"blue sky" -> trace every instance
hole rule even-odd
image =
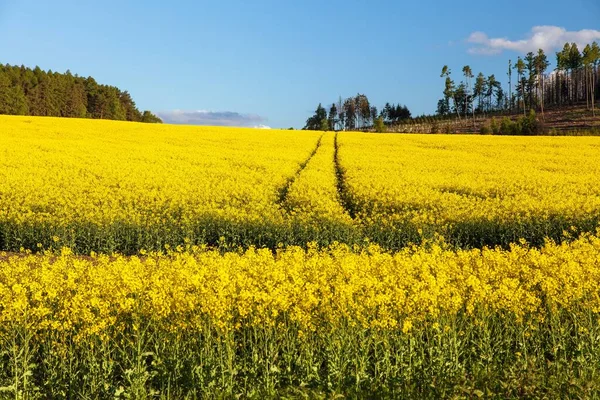
[[[0,62],[76,73],[129,91],[140,109],[149,109],[174,121],[203,122],[253,126],[262,124],[274,127],[301,127],[319,102],[330,103],[341,97],[365,93],[378,108],[387,101],[406,104],[416,114],[433,112],[444,85],[439,75],[442,66],[448,63],[456,76],[466,63],[476,72],[493,73],[506,85],[506,64],[534,43],[542,43],[551,48],[564,37],[581,41],[600,33],[600,2],[596,0],[517,0],[461,2],[431,0],[409,1],[226,1],[199,1],[105,0],[101,2],[65,0],[0,0]],[[558,27],[538,30],[535,42],[529,39],[535,26]]]

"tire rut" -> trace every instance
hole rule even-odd
[[[309,163],[311,159],[315,156],[321,145],[324,134],[319,137],[319,138],[315,147],[306,160],[303,161],[299,166],[298,170],[288,179],[283,187],[279,189],[279,197],[277,202],[281,207],[285,209],[286,200],[290,189],[294,182]]]
[[[354,203],[350,194],[348,186],[345,179],[345,171],[341,165],[339,158],[339,150],[338,135],[337,131],[334,140],[334,163],[337,187],[338,194],[339,200],[342,206],[352,219],[356,219],[357,213],[357,209]]]

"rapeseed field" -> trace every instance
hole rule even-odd
[[[336,398],[507,398],[596,397],[600,395],[600,233],[597,229],[600,210],[600,139],[367,134],[346,132],[305,132],[138,124],[108,121],[0,116],[0,395],[9,398]]]

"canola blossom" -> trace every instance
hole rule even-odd
[[[567,244],[548,243],[540,249],[514,244],[509,250],[491,249],[452,250],[434,243],[425,248],[413,247],[391,254],[374,245],[359,251],[344,245],[336,245],[325,250],[310,246],[308,250],[293,247],[273,253],[267,249],[250,249],[246,251],[222,253],[193,246],[165,255],[157,253],[141,257],[97,255],[81,259],[65,249],[58,255],[2,255],[0,262],[0,324],[6,327],[26,321],[34,331],[71,331],[76,328],[77,335],[84,338],[131,321],[132,315],[170,325],[172,329],[201,328],[205,318],[224,333],[244,325],[261,326],[289,322],[306,332],[347,323],[367,328],[398,329],[407,319],[415,325],[443,315],[471,314],[477,311],[511,313],[518,321],[530,316],[543,318],[548,312],[562,309],[600,313],[600,238],[586,236]]]
[[[372,242],[393,250],[440,235],[457,247],[505,246],[523,239],[539,247],[547,237],[557,241],[586,232],[595,232],[600,219],[600,139],[567,137],[500,137],[409,135],[268,131],[247,129],[146,125],[125,122],[2,116],[3,132],[0,143],[0,250],[12,250],[68,247],[80,255],[93,252],[138,254],[141,249],[158,250],[188,243],[225,248],[303,246],[312,241],[326,247],[335,242],[354,244]]]
[[[136,124],[110,121],[0,116],[0,396],[23,399],[52,398],[425,398],[594,398],[600,396],[600,229],[600,138],[491,137],[311,132]]]
[[[495,137],[469,135],[408,135],[347,133],[340,136],[340,158],[351,204],[358,216],[372,232],[371,237],[383,237],[382,243],[396,236],[400,242],[403,235],[413,241],[437,233],[459,246],[507,245],[523,238],[540,246],[547,236],[559,241],[565,232],[594,232],[600,220],[600,139],[592,137]]]
[[[189,127],[138,124],[110,121],[0,116],[2,127],[0,145],[0,248],[16,250],[23,247],[35,249],[39,242],[46,247],[64,245],[88,254],[92,251],[110,251],[134,252],[142,248],[161,248],[165,244],[182,244],[185,238],[197,242],[217,242],[221,235],[261,245],[260,232],[282,224],[284,216],[277,202],[279,190],[313,150],[320,134],[312,132],[267,131],[246,129]]]
[[[309,219],[321,219],[340,222],[348,225],[352,224],[352,220],[340,202],[335,172],[334,159],[334,133],[328,132],[323,134],[323,136],[318,149],[290,188],[285,200],[292,216],[299,216]]]
[[[531,353],[527,369],[547,362],[537,353],[550,352],[554,360],[564,362],[585,348],[587,360],[576,368],[582,373],[592,372],[600,355],[594,344],[600,310],[600,238],[587,235],[570,243],[549,243],[539,249],[514,244],[510,249],[452,250],[437,243],[389,254],[375,245],[359,250],[338,244],[327,249],[290,247],[273,253],[265,248],[223,253],[191,246],[163,254],[128,257],[103,255],[81,258],[64,249],[57,255],[0,254],[0,346],[5,352],[26,351],[14,366],[10,357],[1,360],[0,384],[9,384],[19,372],[56,381],[48,393],[58,393],[61,385],[80,387],[81,393],[114,395],[123,387],[139,396],[139,390],[165,394],[170,384],[178,390],[177,397],[197,393],[250,395],[258,386],[268,393],[302,383],[320,386],[325,382],[341,388],[369,383],[398,395],[416,393],[409,383],[421,374],[456,384],[451,373],[474,374],[480,367],[489,372],[504,365],[520,366],[521,358],[515,352]],[[515,395],[508,386],[502,389],[486,378],[481,378],[500,395]],[[431,365],[434,352],[442,364],[450,362],[453,371]],[[68,375],[69,362],[78,366],[78,376]],[[488,351],[490,359],[482,364],[481,356]],[[146,380],[157,373],[161,380]],[[501,364],[495,352],[504,354]],[[431,349],[432,340],[440,350]]]

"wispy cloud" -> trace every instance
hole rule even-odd
[[[215,126],[226,126],[249,127],[260,125],[267,120],[265,117],[253,114],[242,114],[237,112],[227,111],[216,111],[198,110],[194,111],[176,110],[158,112],[157,114],[165,123],[194,125]]]
[[[507,38],[490,38],[485,32],[474,32],[467,38],[467,42],[476,45],[468,49],[468,53],[483,55],[494,55],[499,54],[506,50],[515,51],[521,53],[534,52],[541,48],[547,52],[553,51],[562,48],[565,43],[576,43],[580,48],[596,40],[600,40],[600,30],[595,30],[587,29],[576,31],[567,31],[565,28],[556,26],[534,26],[525,39],[515,40],[510,40]]]

